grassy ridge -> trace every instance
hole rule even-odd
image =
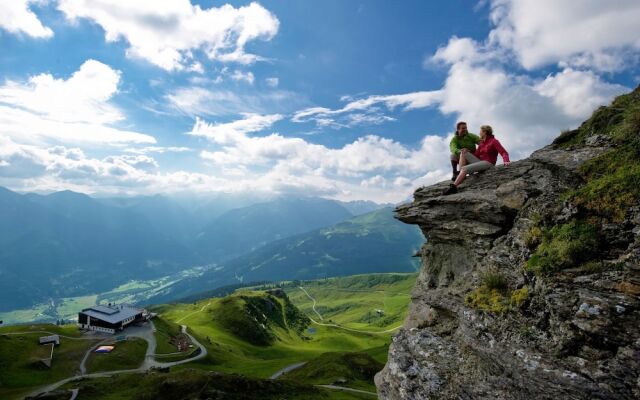
[[[329,326],[310,324],[307,329],[302,330],[291,321],[292,315],[287,315],[287,299],[246,288],[225,299],[207,299],[189,304],[174,304],[159,306],[154,309],[166,320],[177,321],[188,326],[189,331],[208,348],[209,355],[200,361],[175,368],[180,369],[193,368],[243,374],[250,377],[267,378],[284,367],[302,361],[310,361],[328,352],[342,353],[360,351],[367,353],[379,363],[384,363],[392,332],[377,334],[360,333]],[[318,300],[316,309],[326,314],[325,322],[332,321],[340,326],[377,332],[394,328],[401,324],[406,315],[410,291],[415,282],[417,274],[374,274],[304,282],[303,287]],[[273,339],[269,345],[259,344],[235,334],[231,323],[244,318],[243,324],[251,322],[252,327],[264,323]],[[276,307],[284,318],[276,317],[277,313],[262,321],[244,308],[250,298],[268,299],[272,302],[278,302],[282,308]],[[318,319],[311,307],[312,302],[298,287],[299,282],[290,282],[283,285],[291,304],[308,316]]]

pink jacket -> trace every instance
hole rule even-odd
[[[481,160],[487,161],[495,165],[497,161],[497,155],[500,154],[503,159],[503,162],[509,162],[509,156],[506,150],[502,146],[498,140],[494,137],[490,137],[486,139],[481,141],[473,154]]]

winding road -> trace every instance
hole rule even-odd
[[[67,378],[51,384],[41,387],[29,394],[32,397],[54,390],[67,383],[77,380],[87,378],[96,378],[109,377],[117,374],[130,373],[138,373],[145,372],[153,368],[166,368],[195,361],[206,357],[208,353],[206,347],[196,340],[187,330],[187,325],[181,325],[182,332],[188,336],[192,343],[196,345],[199,349],[199,353],[193,357],[182,360],[170,362],[160,362],[155,359],[156,340],[154,335],[155,327],[151,321],[147,326],[128,328],[126,332],[127,336],[142,338],[148,342],[147,350],[145,355],[145,359],[141,366],[135,369],[119,370],[87,374],[85,364],[90,353],[98,346],[105,341],[104,339],[86,352],[80,366],[81,373],[75,376]],[[33,333],[35,332],[22,332],[15,334]],[[108,339],[112,340],[112,336]]]

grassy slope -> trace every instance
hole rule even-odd
[[[325,353],[310,361],[302,367],[294,370],[283,375],[281,379],[297,382],[303,382],[313,384],[321,384],[334,383],[341,386],[346,386],[363,390],[375,392],[376,388],[373,382],[374,375],[384,367],[384,364],[377,361],[368,354],[363,352],[337,353],[333,352]]]
[[[588,273],[604,267],[603,256],[610,245],[606,237],[606,229],[601,229],[608,224],[624,222],[629,216],[629,209],[640,202],[640,110],[640,86],[632,92],[617,97],[610,106],[598,108],[578,129],[565,132],[554,141],[554,145],[567,149],[584,147],[589,139],[597,139],[611,142],[611,149],[583,164],[579,170],[584,180],[583,184],[576,189],[563,193],[563,200],[572,203],[579,212],[562,225],[555,225],[549,215],[540,219],[529,231],[527,240],[532,251],[532,255],[527,262],[527,269],[538,274],[550,274],[565,269],[578,267]]]
[[[316,310],[323,316],[323,320],[318,322],[331,322],[350,328],[374,331],[381,331],[393,328],[402,324],[406,313],[411,291],[415,283],[416,274],[377,274],[373,275],[360,275],[349,277],[304,282],[299,284],[316,300]],[[312,309],[313,301],[295,284],[291,283],[284,287],[292,302],[308,315],[318,321],[318,317]],[[376,310],[384,310],[384,315],[378,314]]]
[[[313,325],[315,333],[305,332],[302,336],[273,324],[272,330],[277,338],[271,346],[252,345],[229,332],[217,316],[224,312],[221,308],[222,299],[209,299],[190,304],[178,304],[161,306],[157,309],[166,319],[188,325],[189,329],[209,350],[209,356],[200,362],[190,364],[182,368],[194,367],[232,373],[239,373],[254,377],[265,378],[293,363],[311,360],[326,352],[366,351],[381,363],[386,362],[386,350],[392,333],[374,335],[346,331],[337,328]],[[416,279],[416,274],[378,274],[366,276],[339,278],[303,284],[317,298],[319,306],[332,309],[327,314],[334,322],[354,328],[381,331],[398,325],[405,317],[409,300],[408,294]],[[292,285],[286,288],[292,302],[308,315],[313,316],[310,309],[311,301]],[[365,320],[371,311],[379,308],[385,310],[387,318],[380,318],[369,323]],[[246,295],[249,291],[241,291]]]
[[[280,381],[260,380],[233,375],[224,375],[189,369],[166,374],[160,373],[152,373],[140,375],[122,375],[110,378],[95,379],[72,383],[65,385],[62,389],[80,388],[77,400],[109,400],[140,399],[171,400],[183,398],[222,398],[230,400],[246,400],[253,399],[278,400],[282,399],[295,400],[323,400],[327,399],[342,400],[371,399],[371,396],[331,391],[286,381]],[[60,396],[54,399],[69,399],[68,391],[60,391]]]
[[[145,354],[147,347],[147,342],[141,339],[134,339],[116,343],[115,348],[111,353],[91,353],[87,362],[87,368],[89,373],[126,369],[134,369],[139,367],[144,360]]]
[[[45,334],[37,333],[25,333],[21,335],[1,335],[10,332],[24,332],[40,330],[45,330],[63,335],[75,337],[79,336],[76,327],[71,325],[60,327],[53,325],[39,324],[37,325],[4,327],[0,329],[0,398],[18,398],[27,393],[35,387],[60,380],[74,375],[84,354],[97,341],[87,340],[76,340],[61,338],[61,345],[55,348],[53,361],[50,369],[31,364],[35,359],[50,351],[50,346],[40,346],[37,339]]]
[[[170,341],[181,334],[180,326],[177,324],[159,317],[153,320],[154,325],[156,330],[155,334],[157,345],[156,350],[156,354],[162,354],[173,353],[178,351],[177,347]]]

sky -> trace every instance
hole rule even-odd
[[[514,161],[551,142],[563,130],[575,128],[598,106],[608,104],[615,96],[630,91],[640,83],[640,3],[636,0],[551,0],[411,1],[351,0],[231,2],[183,0],[0,0],[0,185],[19,192],[76,191],[98,196],[126,196],[175,193],[316,196],[342,200],[403,201],[418,187],[450,178],[448,145],[456,122],[463,119],[476,134],[480,125],[489,124]]]

